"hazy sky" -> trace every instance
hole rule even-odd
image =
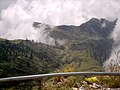
[[[19,17],[22,19],[27,19],[41,21],[45,23],[56,25],[61,24],[76,24],[78,25],[85,21],[90,19],[91,17],[104,18],[111,20],[109,19],[114,19],[117,17],[118,17],[120,10],[120,0],[0,0],[0,11],[2,18],[2,20],[5,16],[6,15],[10,15],[9,19],[10,18],[15,18],[16,15],[19,19]],[[3,9],[6,10],[1,13],[1,12]],[[53,19],[54,17],[54,21]],[[9,6],[10,5],[12,6]],[[12,13],[14,14],[11,14]]]
[[[0,14],[2,10],[7,8],[10,4],[15,3],[16,0],[0,0]]]

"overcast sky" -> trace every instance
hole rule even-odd
[[[16,0],[0,0],[0,14],[2,10],[7,8],[10,4],[14,3]]]
[[[4,15],[10,15],[9,19],[10,18],[12,18],[14,19],[16,15],[19,19],[19,17],[22,19],[29,19],[34,20],[41,21],[45,23],[57,25],[60,24],[78,24],[78,25],[87,20],[88,20],[93,17],[110,19],[114,19],[117,17],[118,17],[120,10],[120,0],[0,0],[0,14],[3,9],[5,10],[0,16],[4,17],[2,19],[6,16]],[[54,17],[54,21],[53,19]],[[12,6],[9,6],[10,5]],[[14,14],[11,14],[12,13]]]

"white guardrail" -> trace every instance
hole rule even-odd
[[[34,80],[48,77],[62,76],[84,76],[97,75],[97,76],[102,75],[116,76],[120,76],[120,73],[118,72],[119,73],[115,72],[66,72],[64,73],[56,73],[44,74],[32,75],[22,76],[12,77],[4,78],[0,78],[0,82],[4,82],[15,81],[30,80]]]

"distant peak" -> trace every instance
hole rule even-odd
[[[100,20],[96,18],[92,18],[88,21],[92,22],[96,22],[100,21]]]
[[[33,22],[33,27],[34,27],[38,28],[41,23],[39,22]]]
[[[35,28],[39,28],[50,29],[52,26],[49,25],[44,23],[37,22],[33,22],[33,27]]]

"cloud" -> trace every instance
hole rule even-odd
[[[119,70],[120,64],[120,19],[119,16],[115,27],[114,30],[111,35],[111,38],[114,40],[113,47],[111,54],[109,58],[104,64],[105,70],[111,72],[111,71],[114,72],[120,72],[120,68]]]
[[[6,9],[9,5],[15,2],[17,0],[0,0],[0,14],[2,10],[2,9]]]
[[[117,17],[120,9],[119,3],[120,4],[119,0],[17,0],[17,1],[14,5],[10,5],[6,10],[2,11],[1,16],[2,14],[2,19],[6,18],[7,16],[5,15],[9,15],[9,18],[13,19],[13,21],[16,17],[20,19],[20,20],[24,19],[30,19],[34,21],[40,21],[46,23],[55,25],[64,24],[72,24],[79,25],[83,22],[90,19],[90,18],[95,17],[102,18],[113,19]]]

